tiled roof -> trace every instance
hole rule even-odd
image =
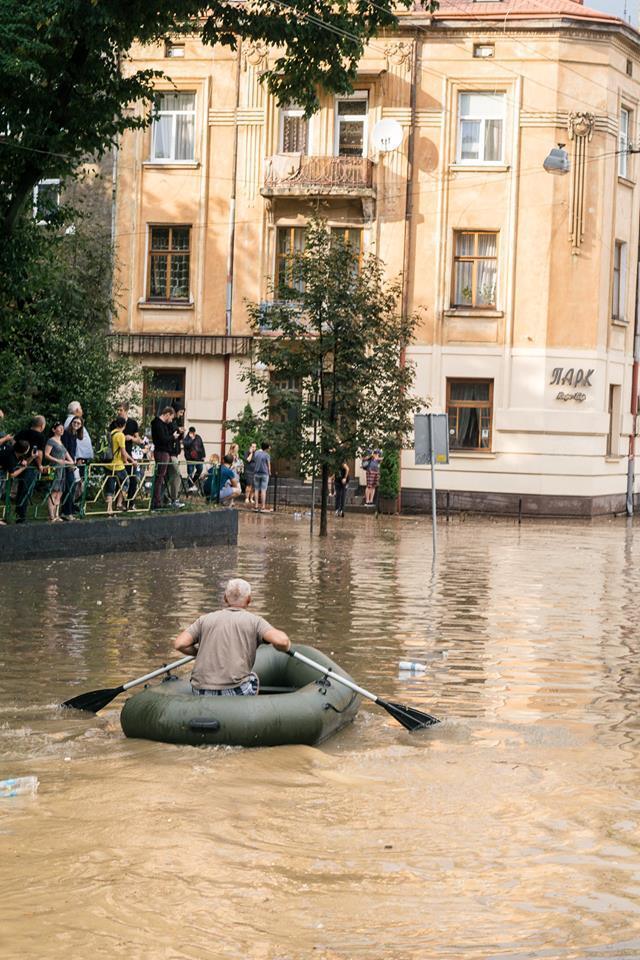
[[[604,12],[585,7],[581,0],[441,0],[438,10],[432,15],[435,20],[443,19],[450,20],[459,19],[470,20],[505,20],[522,19],[569,18],[581,21],[594,21],[604,23],[625,24],[621,19]]]

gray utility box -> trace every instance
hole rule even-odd
[[[414,420],[415,442],[415,465],[440,464],[449,464],[449,419],[447,414],[430,414],[415,415]]]

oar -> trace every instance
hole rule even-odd
[[[384,700],[344,677],[325,667],[297,651],[288,650],[289,655],[305,663],[324,675],[333,679],[379,705],[407,729],[411,731],[428,727],[441,721],[433,716],[408,706]]]
[[[125,683],[117,687],[96,690],[71,698],[60,705],[94,713],[99,711],[121,693],[127,690],[181,666],[193,660],[194,656],[186,656],[134,680]]]

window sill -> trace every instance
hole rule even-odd
[[[170,169],[196,169],[200,167],[200,161],[151,160],[143,161],[142,167],[151,169],[153,168]]]
[[[467,451],[459,450],[449,452],[450,459],[461,459],[465,458],[474,459],[480,459],[491,460],[496,459],[497,455],[489,451],[473,450],[471,449]]]
[[[635,187],[636,181],[622,175],[618,175],[618,182],[623,185],[631,188]]]
[[[470,163],[454,162],[449,165],[450,171],[459,172],[457,171],[476,172],[489,172],[502,173],[510,171],[510,164],[494,163],[486,162],[488,163],[476,162]]]
[[[605,463],[620,463],[623,458],[619,456],[610,455],[606,455],[605,458]]]
[[[498,319],[504,316],[505,311],[481,308],[450,308],[444,311],[444,316],[450,318],[464,317],[467,318],[477,318],[481,319],[485,318]]]
[[[630,325],[628,321],[621,318],[611,318],[611,325],[626,328]]]
[[[145,310],[194,310],[194,301],[176,302],[149,301],[140,299],[138,302],[138,308]]]

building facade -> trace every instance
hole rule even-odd
[[[304,243],[305,226],[316,212],[353,242],[384,259],[390,278],[403,274],[405,307],[421,314],[417,339],[407,353],[416,370],[416,393],[450,416],[450,464],[438,470],[438,485],[459,506],[482,509],[584,515],[625,509],[629,453],[636,420],[633,350],[637,297],[640,156],[636,155],[640,101],[640,37],[629,25],[570,0],[445,0],[436,14],[402,13],[398,33],[372,41],[360,65],[354,93],[347,97],[323,97],[320,111],[307,121],[295,104],[279,108],[259,81],[273,54],[261,44],[243,44],[238,51],[205,47],[194,36],[132,51],[132,66],[163,69],[168,79],[159,82],[157,116],[149,130],[125,134],[118,157],[116,220],[119,310],[114,343],[148,367],[147,409],[179,398],[209,445],[225,443],[223,420],[237,416],[247,399],[240,371],[252,351],[245,302],[267,300],[290,253]],[[402,477],[403,505],[418,509],[429,497],[430,469],[415,465],[413,451],[404,451]],[[570,172],[555,176],[543,169],[543,160],[560,143],[569,159]],[[395,120],[403,132],[399,146],[386,141],[379,120]]]

